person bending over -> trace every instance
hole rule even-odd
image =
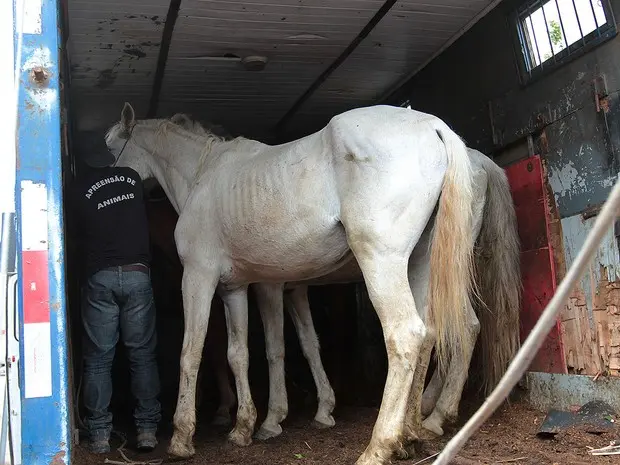
[[[112,428],[112,414],[108,411],[113,389],[111,372],[117,341],[121,339],[128,354],[131,378],[131,390],[136,402],[134,416],[137,433],[137,447],[142,450],[152,450],[157,446],[156,434],[161,415],[161,408],[159,400],[160,383],[156,357],[156,315],[150,275],[149,233],[141,179],[137,172],[127,167],[116,167],[114,156],[110,153],[101,137],[92,137],[89,149],[83,152],[82,160],[86,166],[73,185],[70,201],[76,230],[80,244],[83,345],[83,396],[86,413],[84,422],[88,430],[91,453],[105,453],[110,451],[109,439]]]

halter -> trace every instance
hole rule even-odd
[[[136,123],[134,123],[130,130],[127,138],[125,142],[122,147],[121,151],[119,153],[118,157],[115,157],[115,161],[112,166],[112,167],[116,167],[117,164],[123,154],[124,151],[127,145],[131,138],[134,129],[136,125]]]

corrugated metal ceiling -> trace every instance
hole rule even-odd
[[[315,81],[353,41],[383,5],[384,0],[181,0],[158,93],[152,97],[165,24],[171,0],[68,0],[72,109],[79,131],[104,127],[117,120],[123,101],[130,101],[142,117],[157,106],[156,115],[168,116],[175,112],[189,112],[195,117],[222,124],[232,132],[269,140],[276,125]],[[401,0],[396,3],[352,53],[286,121],[288,130],[301,134],[317,129],[335,114],[352,107],[370,104],[428,59],[459,31],[490,4],[492,0]],[[265,69],[258,72],[247,71],[234,56],[243,57],[248,55],[265,55],[269,60]],[[223,61],[213,57],[229,56]]]

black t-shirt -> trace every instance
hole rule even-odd
[[[77,179],[73,187],[69,203],[72,207],[72,212],[81,248],[80,254],[84,271],[88,276],[104,268],[137,263],[149,265],[150,258],[148,221],[144,204],[142,180],[136,171],[127,167],[105,167],[107,168],[88,169]]]

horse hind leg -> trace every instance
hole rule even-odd
[[[460,352],[451,355],[446,378],[442,391],[432,412],[422,423],[424,429],[438,436],[444,435],[443,427],[446,422],[450,423],[457,420],[460,401],[465,384],[467,380],[470,365],[476,342],[480,329],[480,324],[472,307],[469,305],[467,309],[467,333],[466,346],[462,357]]]
[[[336,402],[335,395],[321,361],[319,340],[315,330],[309,305],[307,290],[308,285],[299,285],[293,289],[290,295],[285,297],[286,306],[296,329],[304,355],[308,362],[316,385],[318,402],[318,406],[313,425],[319,429],[332,428],[336,424],[332,414]]]
[[[254,288],[265,334],[265,342],[269,372],[269,399],[267,416],[254,437],[259,440],[266,440],[279,436],[282,432],[281,422],[286,418],[288,411],[287,390],[286,392],[284,357],[285,357],[284,330],[283,284],[256,283]]]
[[[426,334],[421,345],[418,358],[415,367],[414,377],[407,401],[407,407],[402,436],[401,446],[396,452],[397,457],[402,460],[405,460],[415,456],[417,452],[415,448],[421,444],[424,438],[422,427],[421,400],[424,383],[432,351],[435,341],[435,335],[433,327],[426,325]]]
[[[422,397],[421,410],[422,416],[427,417],[431,414],[436,405],[442,390],[444,382],[438,367],[436,367],[429,383],[423,393]]]
[[[226,325],[225,321],[223,304],[220,298],[213,299],[211,319],[208,330],[206,343],[209,347],[207,349],[207,355],[210,357],[219,394],[219,405],[212,420],[211,424],[216,427],[227,427],[232,425],[231,411],[236,401],[236,396],[231,387],[228,370]]]
[[[428,223],[423,233],[415,247],[410,258],[408,271],[409,285],[417,306],[421,309],[420,315],[425,323],[427,331],[422,343],[416,365],[411,389],[408,396],[406,418],[405,416],[402,448],[396,452],[399,459],[406,459],[416,454],[415,447],[419,443],[422,422],[421,399],[431,354],[435,341],[435,333],[433,327],[426,322],[428,311],[428,289],[430,277],[430,249],[431,231],[433,223],[432,218]]]
[[[466,303],[462,310],[465,315],[462,350],[455,350],[449,356],[449,362],[444,381],[438,366],[434,373],[424,407],[423,413],[428,414],[422,425],[425,430],[437,436],[442,436],[444,423],[456,421],[461,397],[468,375],[470,365],[476,342],[480,332],[480,323],[471,304],[471,300],[467,298]],[[472,246],[480,235],[487,196],[488,176],[484,168],[478,167],[473,171],[472,224]]]
[[[236,397],[229,383],[228,366],[226,359],[226,355],[224,355],[225,364],[220,364],[216,361],[214,368],[216,380],[220,397],[220,401],[211,423],[214,427],[228,427],[232,425],[231,410],[236,402]]]
[[[370,442],[356,463],[360,465],[374,465],[388,463],[393,453],[401,449],[404,437],[404,422],[407,410],[408,396],[401,393],[409,393],[412,386],[416,362],[426,335],[426,328],[419,314],[409,285],[407,271],[409,256],[431,214],[433,202],[428,208],[406,209],[405,213],[399,211],[399,220],[392,220],[390,229],[384,234],[376,229],[377,225],[382,225],[384,221],[373,221],[373,215],[345,217],[343,223],[347,231],[348,242],[362,271],[370,299],[382,325],[388,360],[388,372],[380,409]]]
[[[365,277],[370,299],[378,315],[383,329],[388,359],[388,373],[380,410],[375,425],[370,443],[358,461],[357,465],[367,465],[388,462],[393,452],[400,448],[403,438],[403,428],[407,404],[407,396],[402,396],[403,392],[409,392],[412,384],[416,361],[423,341],[426,336],[426,329],[416,310],[416,306],[406,280],[406,258],[386,257],[374,252],[361,254],[358,260]]]

